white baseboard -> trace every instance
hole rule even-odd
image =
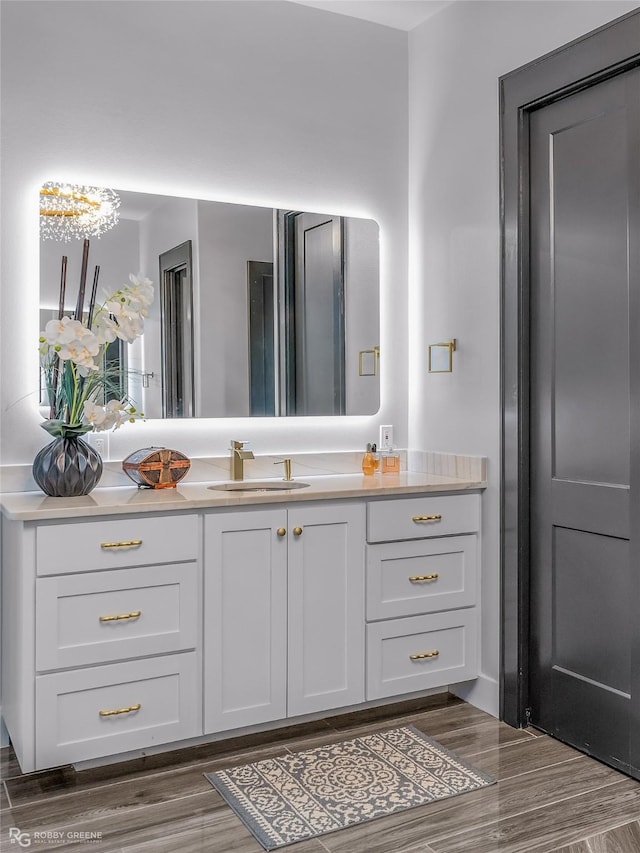
[[[470,704],[499,719],[499,684],[497,680],[482,674],[480,674],[478,678],[472,681],[463,682],[449,686],[449,691]]]
[[[9,746],[10,742],[9,735],[1,715],[2,710],[0,705],[0,748],[3,747]]]

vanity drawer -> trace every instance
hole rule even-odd
[[[477,636],[476,613],[474,607],[463,610],[386,621],[367,625],[367,700],[393,696],[446,685],[477,677]]]
[[[201,734],[201,701],[199,685],[199,656],[193,652],[87,669],[44,675],[36,677],[36,766],[40,768],[81,761],[189,738]]]
[[[473,535],[367,545],[366,620],[379,620],[471,606],[476,603],[477,563],[477,537]]]
[[[36,642],[36,670],[40,671],[101,663],[196,648],[198,621],[198,565],[194,562],[38,578],[36,582],[36,619],[38,627]]]
[[[367,541],[372,542],[391,541],[476,532],[480,529],[480,496],[471,494],[460,495],[417,497],[369,502],[367,512]]]
[[[176,562],[196,559],[198,555],[198,517],[194,515],[177,515],[139,518],[135,516],[120,519],[62,524],[42,525],[37,528],[36,545],[37,573],[41,575],[61,574],[93,570]]]

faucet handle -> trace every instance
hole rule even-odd
[[[285,473],[284,480],[289,481],[293,480],[292,471],[292,460],[289,458],[285,458],[285,459],[274,462],[275,465],[284,464],[285,468]]]
[[[235,450],[240,450],[244,448],[249,442],[248,440],[231,440],[230,449]]]

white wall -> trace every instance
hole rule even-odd
[[[380,222],[383,329],[382,409],[377,417],[324,418],[177,423],[158,421],[125,426],[110,437],[111,458],[122,458],[140,445],[167,444],[194,456],[226,452],[230,436],[251,439],[255,453],[361,448],[382,422],[396,424],[399,445],[407,442],[406,334],[407,192],[407,33],[291,3],[213,0],[86,2],[4,0],[2,6],[2,285],[0,315],[2,378],[2,463],[30,463],[43,442],[36,406],[38,257],[37,192],[43,181],[59,179],[140,191],[373,218]]]
[[[95,265],[100,265],[98,292],[98,303],[102,302],[105,297],[113,293],[123,285],[129,283],[129,274],[139,272],[138,222],[121,219],[117,227],[98,238],[93,238],[90,243],[85,309],[88,305]],[[70,311],[75,308],[80,276],[83,248],[83,241],[75,240],[68,243],[50,240],[40,242],[40,307],[58,309],[61,265],[62,256],[66,255],[68,259],[67,267],[66,306]]]
[[[137,340],[133,348],[139,360],[133,367],[154,375],[149,378],[148,388],[138,390],[132,387],[130,394],[149,418],[160,418],[162,411],[162,392],[161,388],[162,364],[161,319],[159,271],[159,256],[192,239],[192,275],[194,294],[198,292],[199,284],[198,271],[197,202],[191,199],[172,198],[164,199],[140,220],[140,257],[139,272],[154,282],[155,298],[146,320],[143,340]],[[111,458],[119,458],[111,447]]]
[[[410,263],[410,380],[409,445],[415,449],[488,455],[490,485],[484,502],[482,599],[483,605],[482,668],[485,676],[474,696],[495,712],[498,698],[500,609],[499,602],[500,350],[500,299],[498,77],[639,6],[635,2],[455,2],[411,32],[409,40],[410,138],[409,175]],[[427,344],[452,337],[459,339],[453,374],[427,374]]]
[[[371,284],[379,279],[379,229],[377,223],[371,220],[359,220],[349,219],[345,222],[344,243],[345,258],[344,271],[345,301],[345,373],[346,413],[370,411],[378,406],[374,403],[379,397],[377,376],[359,376],[360,351],[378,347],[380,338],[379,291]],[[377,430],[369,440],[378,443]]]

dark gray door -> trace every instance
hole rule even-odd
[[[640,634],[640,602],[632,602],[632,574],[640,571],[637,559],[640,520],[631,515],[633,490],[639,488],[637,446],[640,363],[636,363],[640,344],[639,282],[629,277],[629,253],[638,251],[638,187],[640,70],[631,71],[533,112],[530,125],[531,425],[531,500],[530,699],[532,724],[620,769],[629,769],[632,703],[632,649]]]

